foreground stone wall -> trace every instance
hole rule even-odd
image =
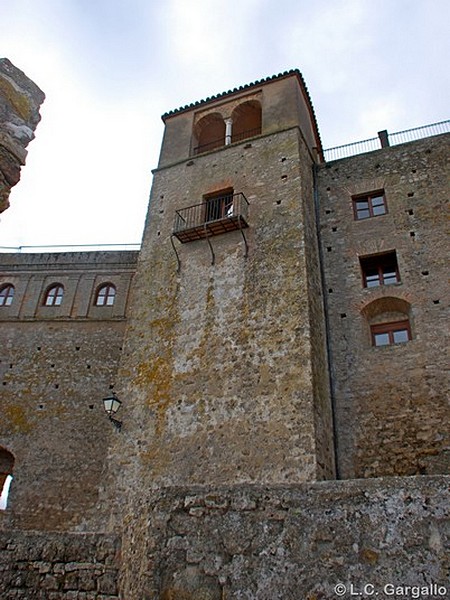
[[[40,119],[39,109],[45,97],[43,92],[21,71],[17,68],[6,58],[0,58],[0,213],[9,207],[9,197],[11,188],[18,183],[20,176],[20,168],[24,165],[27,154],[26,147],[34,137],[34,131]]]
[[[54,600],[117,600],[117,580],[120,546],[118,539],[114,536],[91,534],[67,534],[26,532],[14,530],[0,533],[0,597],[4,600],[22,599],[27,600],[43,599]]]
[[[424,594],[425,585],[445,586],[448,581],[449,558],[448,547],[448,477],[415,477],[316,483],[309,485],[268,487],[260,486],[237,486],[233,488],[193,487],[163,489],[151,497],[143,498],[135,513],[127,516],[127,535],[123,541],[122,599],[131,600],[278,600],[334,600],[338,597],[363,596],[364,586],[373,585],[373,597],[388,598],[390,586],[422,586],[422,595],[396,593],[395,598],[441,598],[445,594]],[[334,589],[340,583],[348,590],[339,596]]]

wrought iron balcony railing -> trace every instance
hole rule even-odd
[[[210,237],[234,230],[241,230],[248,227],[248,209],[249,203],[243,193],[236,193],[216,196],[196,205],[177,210],[173,230],[173,235],[182,243]]]

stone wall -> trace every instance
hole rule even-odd
[[[9,197],[11,188],[20,180],[20,168],[24,165],[27,154],[26,147],[34,137],[34,132],[40,119],[39,109],[45,97],[42,91],[21,71],[17,68],[7,58],[0,58],[0,213],[9,207]]]
[[[120,545],[117,537],[97,534],[65,534],[28,532],[13,530],[6,532],[0,532],[0,597],[4,600],[116,600],[118,597],[117,586],[120,552]]]
[[[31,254],[0,254],[0,285],[7,283],[14,285],[14,296],[10,306],[0,306],[0,388],[1,392],[0,445],[14,455],[13,481],[11,486],[7,510],[0,510],[0,529],[11,527],[44,530],[66,530],[81,529],[90,509],[100,526],[105,517],[102,507],[96,508],[101,476],[106,461],[111,440],[117,433],[104,412],[102,400],[115,385],[126,321],[125,317],[131,283],[137,257],[136,252],[88,252],[82,253]],[[115,282],[117,291],[114,306],[94,306],[95,292],[101,282]],[[45,306],[43,300],[47,287],[56,281],[64,285],[64,296],[60,306]]]
[[[119,376],[121,395],[125,396],[123,436],[116,439],[111,453],[122,466],[105,486],[125,503],[139,498],[141,488],[194,483],[215,485],[248,482],[283,483],[334,477],[331,425],[317,247],[306,242],[315,237],[311,160],[297,128],[237,144],[155,172],[149,215],[134,286],[134,298]],[[181,267],[179,273],[170,238],[176,210],[201,202],[204,194],[231,187],[249,199],[249,227],[245,232],[249,248],[247,258],[241,232],[235,231],[212,238],[215,262],[205,239],[178,246]],[[316,303],[310,311],[310,298]]]
[[[345,478],[449,472],[449,418],[447,366],[448,330],[448,283],[447,279],[448,233],[444,216],[448,208],[448,159],[450,135],[446,134],[328,163],[319,167],[318,178],[322,250],[330,332],[331,361],[336,409],[336,422],[340,475]],[[382,347],[372,347],[369,329],[372,306],[386,306],[386,321],[399,319],[398,314],[390,312],[395,305],[409,306],[409,317],[412,339],[406,343]],[[359,257],[387,251],[396,251],[400,277],[399,283],[367,288],[363,287]],[[354,217],[351,196],[384,189],[387,205],[387,214],[357,221]]]
[[[447,597],[449,560],[448,545],[448,477],[414,477],[365,480],[349,482],[325,482],[295,486],[259,486],[166,488],[142,498],[134,513],[126,516],[128,534],[123,543],[122,554],[123,565],[121,597],[127,600],[325,600],[355,597],[436,598]],[[415,592],[389,593],[393,586],[414,586]],[[346,591],[339,595],[338,583],[346,586]]]

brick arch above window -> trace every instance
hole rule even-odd
[[[116,286],[110,282],[106,282],[101,284],[97,289],[94,302],[95,306],[113,306],[115,301],[116,293]]]
[[[0,306],[9,306],[12,304],[15,291],[15,289],[13,285],[9,283],[5,284],[0,287]]]
[[[411,311],[411,304],[403,298],[391,296],[384,296],[371,301],[362,308],[361,313],[370,323],[377,319],[384,314],[397,313],[405,316],[409,318]]]
[[[43,302],[44,306],[60,306],[62,302],[64,294],[64,286],[59,283],[52,283],[47,289],[45,293]]]

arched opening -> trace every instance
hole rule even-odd
[[[7,503],[10,486],[12,480],[12,476],[14,463],[14,458],[13,454],[4,448],[0,446],[0,510],[5,510],[7,506]]]
[[[262,120],[262,112],[260,102],[253,100],[241,104],[235,108],[232,114],[233,127],[232,142],[238,141],[261,134]]]
[[[195,135],[196,145],[194,148],[194,154],[206,152],[225,145],[225,131],[226,127],[222,115],[219,113],[212,113],[202,118],[197,124],[194,131]]]

